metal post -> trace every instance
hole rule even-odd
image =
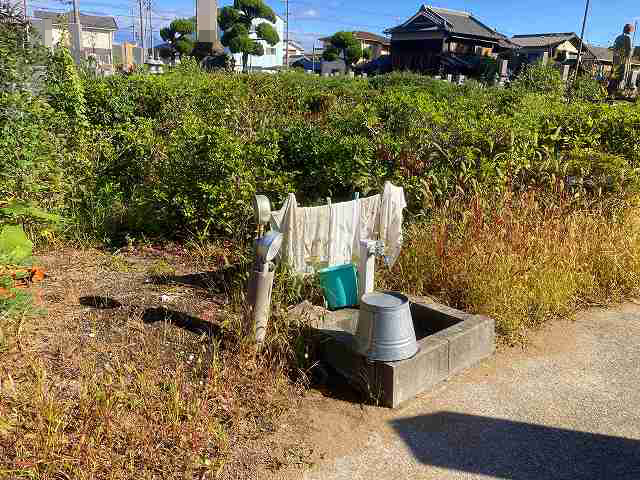
[[[580,43],[577,61],[576,66],[575,78],[577,78],[582,58],[583,45],[584,41],[584,36],[586,25],[588,14],[590,4],[590,0],[587,0],[583,20],[580,39]]]
[[[141,50],[141,64],[145,64],[145,32],[144,28],[143,7],[143,0],[138,0],[139,12],[140,26]]]
[[[312,71],[314,75],[315,73],[315,45],[316,39],[314,38],[312,50]]]
[[[289,67],[289,0],[285,0],[286,8],[286,22],[285,45],[285,68],[288,69]]]

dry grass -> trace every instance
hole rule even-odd
[[[640,209],[632,205],[615,210],[604,205],[582,209],[570,208],[569,203],[554,201],[552,206],[545,206],[534,193],[488,200],[478,197],[465,201],[453,201],[436,211],[430,221],[411,226],[405,233],[405,248],[393,271],[382,275],[384,287],[419,295],[433,295],[442,302],[469,312],[485,314],[496,319],[498,333],[509,341],[516,341],[526,329],[554,317],[565,316],[586,305],[616,302],[637,294],[640,289]]]
[[[288,375],[285,353],[273,341],[265,354],[259,356],[244,339],[242,317],[222,291],[220,267],[191,264],[191,258],[130,255],[109,255],[96,251],[84,252],[69,250],[40,258],[50,275],[39,291],[46,315],[29,313],[2,318],[0,360],[0,478],[93,479],[249,478],[262,468],[283,464],[275,448],[261,449],[260,445],[275,429],[280,416],[296,405],[299,391]],[[200,269],[209,272],[201,275],[189,274]]]

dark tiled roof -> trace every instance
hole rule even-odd
[[[386,46],[390,46],[390,42],[389,38],[383,36],[368,32],[360,31],[354,31],[353,33],[357,39],[364,41],[372,42],[376,42]]]
[[[595,56],[597,60],[613,62],[613,50],[605,47],[600,47],[588,45],[585,44],[589,51]]]
[[[568,32],[566,33],[548,33],[540,34],[518,35],[513,36],[511,40],[522,47],[548,47],[562,43],[573,38],[577,38],[576,34],[572,32]]]
[[[487,38],[497,40],[505,37],[482,23],[471,14],[467,12],[432,7],[422,6],[416,15],[403,24],[386,30],[385,33],[406,32],[414,32],[424,30],[432,30],[435,28],[455,34],[466,35]],[[422,22],[420,17],[423,17]]]
[[[594,56],[597,61],[604,62],[608,62],[613,63],[613,50],[609,48],[589,45],[585,43],[585,48]],[[640,64],[640,50],[636,46],[632,60],[632,64],[636,65]]]
[[[117,25],[114,17],[108,16],[97,16],[80,13],[80,23],[84,26],[109,30],[117,30]],[[53,20],[53,24],[58,24],[72,22],[73,20],[73,16],[72,12],[64,13],[60,13],[45,11],[34,11],[34,17],[41,19],[49,19]]]
[[[360,31],[353,31],[354,36],[358,39],[362,41],[375,42],[380,43],[386,46],[390,46],[390,38],[368,32]],[[327,42],[331,39],[330,35],[329,37],[325,37],[318,39],[321,41]]]

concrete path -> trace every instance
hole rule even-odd
[[[579,316],[575,322],[555,322],[534,333],[526,349],[503,348],[496,356],[382,418],[372,427],[371,422],[357,434],[335,437],[336,449],[311,470],[298,473],[300,477],[310,480],[353,479],[481,479],[492,478],[522,480],[559,479],[640,479],[640,306],[626,305],[611,310],[590,312]]]

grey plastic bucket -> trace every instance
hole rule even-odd
[[[409,299],[404,295],[394,292],[373,292],[362,296],[360,304],[360,311],[356,335],[356,347],[358,352],[367,356],[370,361],[396,361],[406,359],[415,355],[418,350],[417,342],[409,305]]]

